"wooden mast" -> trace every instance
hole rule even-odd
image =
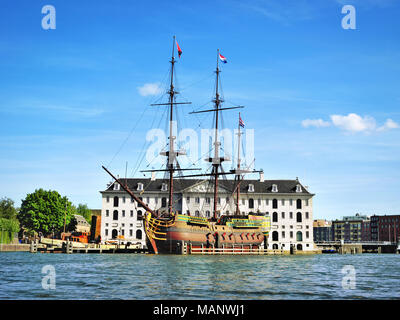
[[[236,204],[236,214],[239,215],[240,213],[239,205],[240,193],[240,174],[238,174],[234,177],[236,178],[238,183],[237,182],[236,191],[237,195]],[[239,111],[238,128],[238,150],[237,167],[237,171],[240,172],[240,139],[241,135],[240,128],[240,113]]]

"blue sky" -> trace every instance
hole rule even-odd
[[[176,67],[180,100],[192,102],[193,107],[181,107],[179,115],[186,127],[209,123],[207,116],[193,118],[186,113],[210,101],[214,84],[213,72],[217,47],[229,62],[221,68],[225,106],[237,104],[246,105],[241,114],[248,128],[255,129],[255,145],[256,167],[264,169],[266,179],[293,179],[297,177],[314,192],[314,217],[332,219],[358,212],[365,214],[399,214],[400,200],[400,111],[400,58],[400,1],[379,0],[261,1],[118,1],[2,0],[0,6],[0,195],[10,197],[19,205],[24,196],[38,188],[57,190],[76,204],[86,203],[93,208],[101,208],[100,192],[110,180],[100,165],[108,165],[114,172],[124,175],[126,160],[131,174],[138,162],[149,127],[162,111],[148,105],[159,98],[159,88],[166,80],[171,52],[172,36],[176,35],[183,54]],[[56,30],[43,30],[41,8],[49,3],[56,8]],[[342,29],[342,6],[352,4],[356,10],[356,30]],[[237,112],[225,112],[224,125],[234,128],[237,124]]]

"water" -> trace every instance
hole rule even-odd
[[[23,252],[4,253],[0,253],[0,299],[172,299],[214,299],[357,299],[400,299],[400,255],[390,254],[285,256],[183,256],[124,254],[34,254]],[[46,290],[42,288],[42,278],[47,275],[41,272],[44,265],[53,265],[56,272],[56,289]],[[342,284],[343,275],[342,268],[346,265],[352,265],[355,269],[355,289],[343,289]]]

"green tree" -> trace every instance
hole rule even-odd
[[[12,199],[4,197],[0,201],[0,218],[11,219],[16,219],[17,215],[17,211],[15,207],[14,206],[14,202]]]
[[[77,214],[82,215],[90,225],[91,222],[92,211],[88,208],[87,204],[79,204],[77,208],[76,209]]]
[[[67,197],[63,197],[56,191],[37,189],[34,193],[28,194],[22,202],[20,210],[18,214],[18,219],[23,227],[29,230],[33,230],[37,232],[41,232],[46,235],[52,232],[53,228],[55,233],[62,232],[64,227],[64,218],[67,226],[70,222],[74,211],[73,205],[68,201]]]

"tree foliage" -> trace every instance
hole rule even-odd
[[[12,199],[4,197],[0,201],[0,218],[9,219],[16,219],[17,215],[17,211],[15,207],[14,206],[14,202]]]
[[[22,202],[18,217],[22,227],[39,232],[41,232],[46,235],[52,232],[54,226],[54,233],[62,232],[64,227],[64,218],[67,226],[69,224],[74,213],[74,206],[69,202],[67,197],[62,197],[57,191],[38,189],[34,193],[28,194]]]
[[[92,213],[90,209],[88,208],[87,204],[79,204],[77,208],[76,209],[77,214],[81,215],[85,218],[88,223],[91,223],[91,219]]]

